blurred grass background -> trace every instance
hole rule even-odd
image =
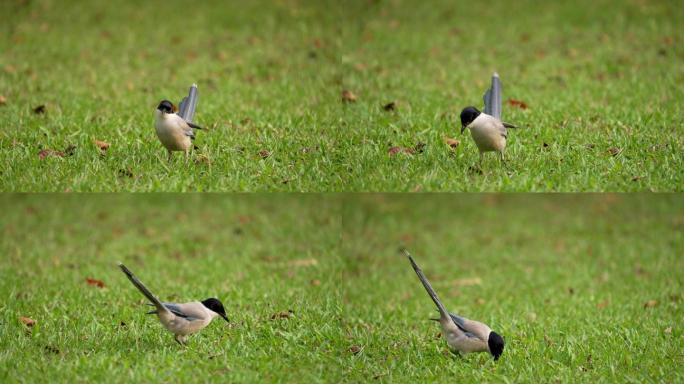
[[[341,259],[337,252],[340,229],[339,205],[334,197],[255,194],[230,196],[210,195],[0,195],[2,214],[0,221],[0,293],[5,299],[0,305],[0,382],[40,381],[47,378],[52,382],[95,381],[194,381],[219,380],[242,381],[317,381],[320,377],[339,378],[338,355],[348,347],[339,339],[340,293],[338,289]],[[219,320],[189,339],[189,348],[180,347],[154,316],[144,315],[149,310],[142,295],[129,282],[116,265],[121,260],[162,300],[180,302],[216,297],[223,301],[231,324]],[[29,317],[37,322],[31,329],[20,322],[20,317]],[[87,278],[103,281],[104,289],[88,284]]]
[[[332,2],[295,0],[235,2],[208,1],[189,5],[181,1],[115,2],[12,0],[0,3],[0,149],[0,189],[7,191],[578,191],[682,191],[682,108],[684,12],[677,1],[484,2],[480,3],[398,0]],[[458,136],[458,114],[465,105],[479,105],[494,70],[501,74],[505,97],[526,102],[527,110],[504,105],[503,118],[523,127],[511,133],[508,147],[509,169],[502,168],[490,157],[480,173],[473,169],[478,154],[469,136]],[[163,98],[179,101],[193,81],[199,84],[200,96],[196,122],[209,128],[198,134],[198,152],[188,166],[179,160],[168,166],[153,129],[153,110]],[[389,147],[419,148],[415,155],[389,155]],[[357,95],[355,103],[342,103],[341,92],[346,89]],[[446,137],[462,141],[454,151],[445,144]],[[112,144],[103,154],[94,143],[94,139]],[[42,150],[56,151],[44,158],[38,157]],[[382,107],[395,101],[394,112]],[[42,105],[44,113],[32,112]]]
[[[684,337],[680,320],[684,314],[684,262],[680,254],[684,246],[684,211],[680,195],[487,195],[422,194],[416,195],[359,195],[344,200],[342,249],[346,262],[343,275],[344,332],[363,352],[349,357],[344,365],[347,377],[354,382],[377,376],[385,381],[492,382],[675,382],[682,379]],[[448,309],[463,316],[484,322],[506,338],[506,349],[497,363],[488,354],[468,355],[463,360],[449,354],[438,325],[428,319],[437,313],[406,258],[397,251],[403,245],[412,253]]]

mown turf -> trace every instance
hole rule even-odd
[[[680,196],[493,196],[415,196],[380,195],[349,199],[345,201],[343,247],[347,265],[344,269],[344,332],[362,351],[345,359],[345,377],[355,382],[377,377],[389,382],[676,382],[683,381],[684,343],[681,320],[684,315],[684,263],[682,259],[684,215]],[[484,353],[461,358],[448,354],[445,341],[438,337],[439,326],[428,319],[437,313],[406,258],[396,251],[401,246],[408,247],[444,302],[452,312],[483,321],[505,337],[506,349],[498,362]]]
[[[340,334],[339,257],[340,214],[336,200],[319,197],[269,196],[1,196],[2,215],[0,219],[0,295],[0,382],[197,382],[216,381],[247,382],[318,382],[342,377],[338,359],[348,346]],[[144,298],[117,268],[118,260],[123,262],[164,301],[185,301],[217,297],[225,303],[230,324],[218,319],[202,332],[191,337],[187,348],[180,347],[153,316],[148,316]],[[22,316],[37,321],[30,330],[19,321]],[[105,288],[88,285],[87,277],[104,282]]]
[[[481,4],[448,1],[304,2],[291,1],[203,2],[190,6],[182,2],[92,2],[4,1],[0,6],[0,93],[6,100],[0,108],[0,190],[10,191],[274,191],[531,191],[681,191],[683,186],[682,137],[683,32],[684,13],[677,2],[601,1],[575,2],[485,2]],[[468,135],[458,136],[457,114],[465,105],[481,106],[481,96],[494,69],[502,75],[505,99],[523,100],[530,108],[523,110],[504,105],[504,118],[522,127],[510,134],[507,169],[501,168],[492,154],[478,171],[476,150]],[[195,81],[201,91],[196,121],[210,129],[198,134],[198,150],[189,165],[179,157],[169,166],[153,131],[152,112],[161,98],[179,99]],[[389,156],[389,147],[414,147],[421,142],[422,153]],[[339,96],[344,88],[356,94],[357,102],[344,104]],[[40,150],[64,151],[65,157],[52,155],[40,160]],[[444,142],[445,137],[461,139],[461,144],[453,151]],[[112,146],[102,155],[93,140],[109,142]],[[397,110],[388,113],[381,106],[396,100]],[[45,113],[35,114],[32,110],[45,104]]]

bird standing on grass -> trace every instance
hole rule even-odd
[[[489,352],[494,358],[497,361],[503,352],[504,346],[504,340],[500,335],[493,331],[486,325],[478,321],[470,320],[448,312],[443,305],[429,282],[408,251],[404,250],[404,252],[427,292],[437,307],[440,314],[440,318],[435,320],[440,322],[443,334],[446,339],[449,349],[454,353]]]
[[[181,345],[185,345],[187,336],[197,332],[208,326],[215,317],[219,316],[229,322],[222,304],[217,298],[210,298],[205,300],[186,303],[166,303],[162,302],[148,290],[144,284],[123,264],[119,264],[119,266],[133,284],[151,303],[156,309],[147,314],[157,314],[162,325],[168,330],[173,333],[176,341]]]
[[[501,84],[498,74],[494,73],[492,77],[492,86],[487,91],[484,96],[485,108],[484,112],[479,111],[476,107],[469,106],[463,109],[460,115],[461,125],[462,123],[461,134],[467,129],[469,129],[472,137],[479,150],[481,164],[484,153],[494,151],[499,152],[502,164],[505,161],[504,154],[508,135],[507,128],[516,128],[516,126],[500,121],[502,108],[501,95]]]
[[[162,100],[155,111],[155,128],[158,137],[163,146],[167,149],[169,162],[172,158],[173,151],[184,151],[186,156],[186,162],[195,136],[193,129],[203,129],[192,122],[194,115],[197,102],[197,86],[193,84],[189,91],[189,95],[180,102],[180,111],[173,103],[168,100]]]

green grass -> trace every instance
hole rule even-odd
[[[681,191],[684,179],[682,110],[684,73],[683,29],[684,12],[677,2],[599,1],[569,2],[495,2],[455,4],[451,1],[303,2],[292,1],[204,2],[189,7],[180,2],[26,2],[11,0],[0,4],[0,94],[7,100],[0,110],[0,191],[626,191]],[[458,136],[457,113],[466,105],[481,106],[481,96],[494,69],[502,75],[505,97],[526,101],[530,109],[522,110],[504,105],[504,118],[522,127],[510,134],[507,169],[501,168],[493,155],[487,157],[481,173],[472,170],[478,154],[469,136]],[[161,98],[178,100],[195,81],[201,90],[196,121],[210,129],[199,133],[197,154],[188,165],[179,157],[169,166],[153,129],[152,112]],[[422,154],[389,156],[390,146],[412,147],[424,142]],[[75,145],[72,156],[38,159],[41,149],[63,150]],[[339,98],[343,88],[356,93],[358,101],[345,106]],[[460,138],[462,144],[453,151],[444,144],[444,137]],[[92,141],[104,140],[112,146],[102,155]],[[398,109],[387,113],[381,106],[396,100]],[[47,106],[44,115],[31,112],[38,105]],[[271,154],[265,160],[258,154],[265,149]]]
[[[147,381],[202,381],[211,378],[240,382],[360,382],[374,378],[388,382],[554,382],[585,381],[677,382],[684,379],[680,367],[684,363],[683,294],[684,211],[681,197],[669,195],[544,196],[444,195],[303,196],[285,195],[218,196],[0,195],[0,295],[6,299],[0,304],[0,382]],[[410,249],[450,310],[487,323],[507,339],[503,357],[496,363],[486,354],[450,356],[436,324],[428,320],[435,310],[405,258],[396,253],[402,244]],[[225,302],[231,324],[218,321],[190,338],[188,348],[179,347],[148,311],[145,301],[115,265],[122,260],[163,300],[182,301],[216,296]],[[30,331],[19,321],[22,315],[38,321]],[[290,310],[295,312],[289,319],[272,320],[271,315]],[[103,280],[105,289],[87,285],[86,278]],[[654,299],[654,307],[643,307]]]
[[[680,367],[684,363],[684,338],[681,321],[684,315],[684,262],[680,254],[684,246],[684,212],[680,196],[465,196],[436,195],[432,197],[384,195],[347,199],[343,214],[343,245],[347,264],[343,276],[345,333],[362,351],[344,364],[346,378],[355,383],[376,376],[388,382],[677,382],[684,380]],[[439,326],[428,319],[435,316],[435,309],[405,257],[396,252],[400,244],[409,248],[449,310],[485,322],[504,337],[507,344],[502,358],[496,363],[488,354],[468,355],[462,359],[448,353],[445,341],[437,337]],[[643,307],[651,300],[657,300],[655,307]]]
[[[339,207],[334,198],[254,195],[250,196],[6,196],[0,196],[3,214],[0,220],[0,295],[0,382],[103,382],[290,381],[319,381],[321,377],[339,378],[338,357],[349,346],[339,335],[341,313],[338,272],[341,265],[338,248],[340,225]],[[191,337],[187,348],[180,347],[148,311],[143,297],[116,267],[119,260],[125,263],[164,301],[188,301],[216,296],[224,302],[231,324],[216,320],[202,332]],[[30,317],[38,322],[29,332],[18,317]],[[106,284],[102,289],[86,284],[86,278],[97,278]],[[271,320],[271,315],[293,310],[291,318]]]

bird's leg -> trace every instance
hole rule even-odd
[[[187,149],[183,152],[185,152],[185,164],[187,165],[189,158],[189,149]]]
[[[179,343],[180,345],[185,347],[186,345],[184,339],[183,341],[183,336],[179,335],[175,335],[174,337],[175,341]]]

